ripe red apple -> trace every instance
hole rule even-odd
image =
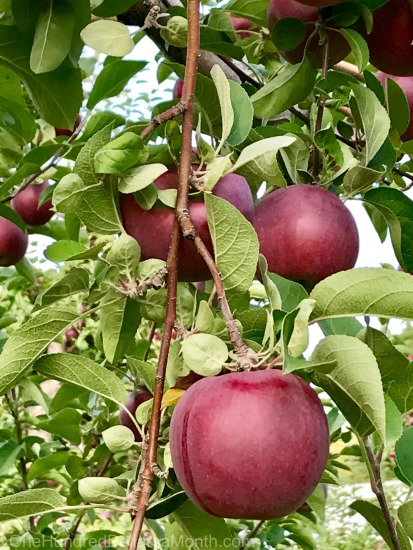
[[[305,5],[295,0],[270,0],[267,15],[268,27],[271,32],[279,20],[286,18],[295,18],[300,20],[306,25],[307,29],[306,37],[302,43],[293,50],[285,51],[280,51],[281,55],[290,63],[299,63],[303,57],[305,45],[308,38],[315,28],[315,24],[318,19],[318,11],[316,7]],[[329,46],[330,62],[336,63],[342,60],[349,54],[351,49],[344,37],[337,32],[331,31],[329,34]],[[319,43],[319,36],[317,35],[312,39],[308,49],[308,54],[311,60],[317,68],[322,67],[322,47]]]
[[[126,232],[137,240],[141,247],[141,260],[152,258],[166,260],[170,244],[174,220],[174,210],[158,203],[150,210],[143,210],[136,202],[133,195],[122,195],[120,200],[123,223]],[[251,222],[253,217],[253,197],[247,182],[241,175],[229,174],[222,178],[214,187],[213,194],[226,200],[235,206]],[[210,278],[210,271],[198,252],[193,241],[182,239],[179,250],[179,260],[178,273],[180,281],[202,281]],[[206,208],[202,198],[196,198],[189,201],[189,210],[196,230],[207,247],[211,254],[213,254],[213,248],[207,220]],[[158,189],[169,189],[178,187],[178,176],[176,172],[169,171],[159,177],[155,183]]]
[[[249,38],[251,35],[252,37],[251,32],[248,32],[252,26],[252,22],[245,18],[241,17],[237,17],[231,16],[231,21],[234,28],[240,38],[243,39]]]
[[[135,415],[136,411],[140,404],[152,398],[153,396],[150,392],[144,389],[140,389],[128,393],[126,398],[125,407],[130,411],[132,415]],[[140,442],[142,440],[141,435],[132,420],[123,408],[120,408],[120,424],[127,427],[134,433],[136,442]]]
[[[401,137],[402,141],[408,141],[413,139],[413,77],[404,77],[389,75],[381,71],[376,72],[376,76],[384,87],[388,78],[392,78],[402,89],[406,96],[410,111],[410,121],[408,127]]]
[[[0,216],[0,267],[2,267],[14,265],[23,258],[27,250],[28,244],[28,235],[24,232],[16,225],[7,219]]]
[[[293,186],[277,190],[265,196],[256,207],[254,218],[254,225],[259,239],[261,252],[267,259],[269,271],[276,273],[286,278],[298,281],[310,289],[318,282],[334,273],[354,267],[359,252],[359,243],[357,227],[353,217],[338,197],[326,189],[310,185],[293,185]]]
[[[223,517],[253,519],[272,519],[284,516],[298,509],[313,491],[321,479],[329,455],[329,432],[323,407],[315,391],[298,376],[275,370],[235,373],[217,377],[204,378],[187,390],[178,403],[173,413],[170,430],[170,442],[173,465],[179,481],[192,501],[210,514]]]
[[[53,201],[49,200],[39,206],[40,195],[49,187],[48,181],[45,181],[41,184],[32,184],[27,187],[16,195],[13,199],[11,204],[13,209],[19,214],[26,224],[33,226],[40,226],[45,224],[53,217],[54,213],[51,209]]]
[[[365,35],[370,51],[370,62],[379,69],[391,75],[404,76],[413,76],[413,8],[410,0],[389,0],[386,4],[374,12],[373,17],[373,29],[371,33]]]
[[[321,8],[341,3],[347,0],[296,0],[300,3],[311,6],[317,8]]]
[[[79,332],[76,327],[73,326],[68,329],[67,329],[64,334],[64,339],[67,341],[69,341],[77,339],[79,335]]]
[[[178,79],[175,83],[173,90],[173,99],[181,99],[182,95],[184,82],[182,79]]]
[[[55,128],[55,132],[56,136],[62,136],[62,135],[66,136],[71,137],[76,130],[80,125],[82,121],[82,117],[79,113],[76,118],[74,126],[72,129],[68,128],[69,129],[59,128]]]

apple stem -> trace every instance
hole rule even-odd
[[[199,31],[200,27],[199,0],[188,0],[187,8],[188,28],[188,45],[184,83],[181,102],[176,107],[183,110],[181,153],[179,172],[179,181],[175,221],[166,266],[168,273],[166,315],[163,335],[155,378],[155,388],[148,436],[143,440],[140,473],[132,493],[133,499],[132,513],[135,517],[129,546],[129,550],[137,550],[139,539],[143,526],[145,513],[148,503],[154,477],[154,470],[153,465],[157,463],[157,449],[161,417],[161,408],[168,358],[176,314],[178,267],[178,248],[181,236],[179,217],[179,212],[187,210],[190,172],[191,172],[192,132],[194,117],[194,100],[200,43]],[[154,129],[163,115],[159,115],[158,119],[151,122],[144,135],[149,135],[151,124]],[[183,216],[183,220],[186,224],[187,217]]]

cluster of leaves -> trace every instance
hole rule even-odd
[[[31,541],[59,541],[68,535],[55,521],[67,511],[81,515],[91,504],[120,513],[128,509],[125,500],[137,476],[139,449],[127,428],[119,428],[118,409],[124,405],[128,388],[144,386],[153,393],[158,345],[147,342],[151,327],[163,327],[167,295],[165,288],[146,288],[144,284],[165,268],[162,260],[142,260],[138,243],[123,232],[118,193],[133,194],[139,205],[147,211],[160,202],[169,208],[175,207],[175,190],[158,190],[153,181],[178,161],[181,142],[179,118],[159,126],[146,141],[139,135],[149,121],[135,121],[96,108],[101,101],[119,95],[131,79],[146,67],[144,62],[121,59],[140,44],[122,22],[105,19],[91,22],[91,16],[110,18],[126,11],[135,2],[106,0],[89,3],[82,0],[40,1],[0,0],[0,200],[32,174],[52,180],[53,203],[59,215],[39,231],[55,240],[44,253],[59,269],[48,277],[41,290],[33,285],[36,275],[28,260],[1,272],[2,306],[0,313],[0,388],[8,414],[1,435],[1,474],[14,480],[0,503],[0,521],[42,515]],[[296,65],[281,64],[276,50],[295,48],[288,25],[272,36],[265,30],[267,2],[232,1],[227,9],[257,25],[257,34],[244,40],[236,38],[227,10],[211,9],[201,25],[201,49],[237,60],[245,58],[259,88],[229,80],[219,66],[197,77],[195,130],[198,151],[207,168],[201,175],[205,191],[211,191],[221,176],[235,171],[247,177],[255,196],[264,182],[267,189],[314,181],[347,198],[361,198],[382,240],[389,230],[397,258],[404,271],[413,271],[412,202],[404,193],[406,184],[397,169],[411,170],[411,144],[399,141],[410,117],[403,91],[393,82],[385,91],[368,68],[368,49],[363,38],[349,27],[361,16],[369,21],[369,2],[344,12],[334,7],[334,20],[352,48],[352,58],[364,75],[364,82],[332,68],[324,79],[306,57]],[[395,475],[409,487],[413,484],[412,464],[413,428],[406,427],[405,416],[413,407],[412,349],[407,338],[402,349],[383,332],[361,324],[355,317],[379,317],[385,325],[390,318],[413,319],[412,276],[390,269],[362,269],[339,273],[319,283],[309,294],[298,284],[268,272],[253,227],[227,202],[206,192],[205,200],[216,260],[232,310],[245,343],[264,363],[281,354],[285,371],[298,373],[326,393],[331,440],[347,444],[340,453],[332,453],[322,482],[335,484],[349,454],[361,455],[367,438],[376,453],[396,447]],[[164,397],[158,463],[168,476],[157,480],[146,516],[152,538],[175,540],[178,534],[190,541],[212,534],[221,546],[228,537],[242,537],[253,524],[232,523],[206,515],[187,501],[173,473],[168,444],[169,423],[173,408],[183,390],[175,388],[178,378],[193,373],[210,377],[230,368],[235,358],[222,311],[213,304],[209,285],[206,293],[190,283],[179,283],[177,306],[178,337],[171,346]],[[315,549],[314,533],[322,519],[325,497],[321,485],[308,501],[312,511],[271,522],[262,530],[262,545],[297,544]],[[79,61],[84,43],[107,55],[88,95],[83,90]],[[351,507],[365,517],[391,546],[382,510],[369,502],[357,501]],[[409,500],[397,510],[402,548],[411,547],[413,503]],[[82,104],[88,117],[80,136],[71,142],[56,136],[53,128],[72,127]],[[183,78],[184,67],[171,56],[159,62],[159,81],[173,73]],[[310,325],[318,324],[325,334],[310,358],[304,358]],[[66,345],[61,336],[74,324],[82,330],[76,345]],[[137,421],[144,426],[150,418],[151,400],[137,408]],[[0,205],[0,214],[25,228],[24,223],[6,204]],[[57,393],[49,397],[42,388],[49,379],[60,383]],[[313,169],[314,147],[324,160],[317,175]],[[317,124],[318,100],[327,97],[320,128]],[[181,45],[163,29],[169,52]],[[57,153],[68,162],[44,166]],[[252,284],[259,261],[263,283]],[[154,116],[175,103],[168,102],[156,106]],[[170,15],[186,17],[183,8],[173,7]],[[62,344],[60,353],[46,353],[55,342]],[[277,116],[298,108],[287,122]],[[35,404],[42,408],[36,417],[28,407]],[[46,487],[50,480],[59,490]],[[38,430],[51,434],[45,440]],[[351,108],[351,119],[342,108]]]

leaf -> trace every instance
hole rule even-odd
[[[412,459],[413,451],[413,427],[409,427],[404,430],[402,435],[397,441],[395,446],[396,460],[397,464],[400,469],[403,476],[412,486],[413,484],[413,463]]]
[[[394,317],[413,319],[413,277],[409,274],[387,269],[375,268],[363,268],[344,271],[333,275],[318,283],[309,296],[317,301],[316,306],[311,317],[312,323],[327,318],[347,317],[351,315],[375,315],[387,318]]]
[[[110,141],[111,131],[113,124],[109,124],[97,132],[91,137],[83,147],[77,157],[74,172],[79,176],[86,186],[100,183],[100,178],[95,174],[94,161],[96,153]]]
[[[100,20],[92,22],[81,31],[80,35],[85,44],[98,52],[117,57],[122,57],[130,53],[134,48],[134,43],[126,26],[119,22],[110,20]]]
[[[65,213],[73,213],[77,208],[81,200],[81,196],[85,188],[85,186],[81,178],[76,173],[70,173],[63,177],[58,183],[53,192],[52,202],[57,211]]]
[[[80,412],[72,408],[66,408],[60,410],[56,413],[47,421],[38,423],[37,427],[41,429],[64,438],[74,445],[78,446],[81,442],[81,437],[80,426],[82,419]]]
[[[362,123],[364,131],[366,143],[365,148],[365,165],[367,166],[379,150],[385,141],[389,133],[390,127],[390,120],[386,111],[378,99],[374,92],[358,84],[351,87],[355,98]]]
[[[404,374],[392,382],[388,391],[389,395],[403,414],[409,411],[413,408],[413,363],[410,363],[407,367]]]
[[[230,145],[235,146],[241,144],[247,138],[252,126],[254,112],[251,101],[246,91],[242,87],[242,86],[232,80],[229,80],[231,100],[232,107],[234,115],[234,121],[229,136],[227,137],[227,141]]]
[[[161,175],[168,171],[168,168],[162,164],[149,164],[147,165],[137,167],[122,175],[119,182],[119,188],[120,192],[128,194],[140,191],[150,185]]]
[[[365,203],[372,205],[380,212],[385,219],[389,227],[394,251],[398,261],[404,270],[409,272],[413,270],[413,242],[411,237],[413,230],[413,201],[402,192],[395,189],[382,187],[373,189],[365,194],[364,199]]]
[[[76,213],[80,220],[90,231],[102,234],[112,234],[121,232],[122,226],[114,194],[109,190],[99,185],[89,187],[83,192],[80,204]]]
[[[188,500],[187,496],[183,491],[176,493],[172,494],[155,502],[148,507],[145,514],[145,517],[151,519],[159,519],[171,514],[181,505]]]
[[[345,173],[343,183],[343,187],[346,193],[350,196],[354,196],[363,191],[367,190],[374,183],[378,181],[383,174],[375,170],[359,165],[352,168]]]
[[[362,500],[357,500],[350,505],[350,508],[361,514],[373,527],[379,533],[390,548],[394,549],[394,548],[385,518],[382,510],[372,503]],[[410,550],[411,546],[403,529],[402,530],[398,524],[397,529],[398,535],[401,545],[401,550]]]
[[[75,14],[71,5],[65,2],[55,2],[51,1],[48,6],[40,16],[37,22],[33,44],[30,57],[30,67],[35,74],[44,73],[49,72],[57,68],[63,61],[68,54],[70,50],[75,23]]]
[[[301,63],[294,65],[285,64],[283,68],[278,74],[251,97],[255,115],[265,119],[269,119],[279,114],[293,106],[305,100],[312,91],[315,83],[316,72],[306,56]]]
[[[138,278],[138,274],[141,252],[140,246],[136,240],[125,233],[123,233],[112,246],[106,257],[107,261],[112,265],[117,267],[121,275],[126,276],[127,280],[134,281]]]
[[[386,80],[385,90],[387,107],[391,122],[392,127],[401,135],[406,131],[409,125],[410,117],[410,108],[404,92],[398,83],[393,78],[389,77]]]
[[[247,292],[254,278],[258,261],[259,245],[256,233],[249,221],[232,205],[223,199],[210,194],[205,194],[205,201],[208,218],[208,223],[214,247],[216,262],[222,276],[224,287],[227,291]]]
[[[105,65],[98,75],[96,79],[88,100],[87,108],[91,110],[102,100],[117,96],[121,93],[129,80],[135,75],[147,66],[147,62],[141,61],[117,60]]]
[[[168,407],[177,403],[185,392],[185,390],[173,388],[172,389],[168,389],[165,393],[162,399],[162,405],[161,403],[162,408],[164,408]]]
[[[110,363],[116,364],[125,353],[134,341],[136,332],[139,326],[141,319],[139,303],[135,300],[131,299],[126,296],[119,293],[111,288],[102,301],[103,309],[101,312],[101,325],[104,352],[107,359]]]
[[[343,414],[356,430],[363,435],[369,430],[368,422],[376,428],[383,442],[385,439],[385,404],[382,383],[377,362],[370,348],[358,339],[353,337],[341,335],[332,335],[325,338],[318,344],[311,357],[311,361],[337,361],[337,367],[329,374],[317,376],[317,381],[336,403]]]
[[[133,432],[128,427],[121,425],[117,426],[113,426],[107,429],[102,432],[102,437],[105,443],[109,450],[113,453],[125,451],[129,449],[134,445],[135,441],[135,436]]]
[[[199,307],[195,322],[195,329],[200,332],[207,333],[212,333],[214,326],[214,315],[207,301],[203,300],[199,303]]]
[[[407,535],[413,540],[413,501],[408,501],[401,505],[398,510],[397,514],[400,521]]]
[[[268,0],[232,0],[228,5],[227,3],[226,9],[235,16],[244,17],[262,27],[267,27],[267,20]]]
[[[27,257],[23,257],[15,266],[16,272],[21,276],[25,278],[30,284],[34,284],[35,282],[36,275],[32,264]]]
[[[276,286],[282,299],[282,306],[280,309],[287,312],[295,310],[301,302],[301,301],[309,297],[306,291],[299,283],[284,278],[275,273],[268,272],[268,276]]]
[[[402,415],[392,399],[387,395],[385,395],[386,415],[386,440],[387,444],[391,444],[395,442],[402,436],[403,428],[403,422]]]
[[[79,314],[66,309],[53,308],[44,310],[31,318],[18,329],[12,335],[7,341],[0,356],[0,394],[2,395],[15,385],[17,382],[56,337],[76,322],[79,318]]]
[[[78,481],[78,490],[82,498],[86,501],[99,504],[107,504],[113,501],[119,493],[119,486],[116,480],[106,477],[86,477]]]
[[[268,153],[274,154],[274,159],[279,149],[288,147],[295,141],[295,137],[289,136],[278,136],[261,140],[260,140],[244,148],[231,170],[233,172],[237,171],[238,169],[256,159]]]
[[[367,44],[365,40],[359,33],[352,29],[344,28],[340,28],[339,31],[344,37],[347,41],[351,47],[355,62],[361,73],[365,70],[369,62],[369,49]]]
[[[143,143],[142,138],[134,133],[127,131],[114,139],[105,145],[95,154],[94,163],[94,168],[96,173],[107,174],[117,174],[126,170],[137,163],[146,161],[148,155],[146,146]]]
[[[55,490],[41,488],[43,489],[32,489],[15,494],[0,498],[0,521],[6,521],[43,514],[58,508],[65,508],[66,502],[62,495]]]
[[[125,404],[126,394],[126,390],[124,385],[118,377],[110,371],[92,360],[82,356],[60,353],[62,354],[54,354],[41,357],[35,364],[36,371],[53,379],[68,383],[93,392],[120,405]]]
[[[44,253],[45,257],[49,260],[58,263],[66,260],[72,256],[86,251],[88,249],[83,245],[77,241],[65,240],[60,240],[62,241],[57,241],[47,247]]]
[[[234,114],[231,102],[231,95],[229,82],[223,71],[219,65],[214,65],[211,71],[211,76],[216,87],[221,110],[222,124],[222,132],[219,149],[219,151],[230,134],[234,123]]]
[[[37,478],[40,479],[50,479],[46,476],[50,475],[50,470],[60,468],[66,464],[71,455],[71,454],[66,451],[60,452],[55,452],[51,454],[41,457],[35,460],[32,464],[29,469],[27,478],[29,482]]]
[[[282,309],[282,301],[280,293],[276,285],[270,277],[268,273],[268,269],[267,262],[264,256],[261,253],[259,256],[259,268],[262,281],[272,310],[277,310]]]
[[[14,441],[8,441],[0,445],[0,477],[6,476],[10,476],[10,471],[16,463],[18,456],[24,447],[22,444],[19,444]]]
[[[148,362],[143,361],[132,356],[129,356],[127,359],[128,368],[130,368],[133,372],[138,374],[138,376],[142,378],[146,386],[151,393],[154,393],[155,389],[156,366]]]
[[[37,297],[34,310],[38,310],[69,296],[82,292],[86,292],[89,288],[89,272],[82,268],[72,268],[63,278]]]
[[[315,306],[315,301],[307,298],[300,303],[298,313],[294,321],[294,328],[288,343],[288,354],[292,357],[296,358],[302,355],[307,348],[309,343],[309,338],[308,321],[312,311]]]
[[[221,339],[216,336],[207,334],[193,334],[182,342],[182,352],[184,360],[187,366],[196,373],[202,376],[214,376],[221,372],[223,365],[228,358],[228,350],[226,345]]]

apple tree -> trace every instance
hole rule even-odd
[[[407,193],[413,186],[413,8],[410,0],[230,0],[228,4],[150,0],[0,0],[0,388],[1,392],[0,473],[5,482],[0,498],[0,520],[10,526],[6,536],[10,547],[72,548],[215,547],[322,548],[323,519],[329,485],[336,485],[350,455],[364,464],[375,500],[354,500],[349,513],[362,515],[383,543],[395,550],[411,548],[413,536],[413,431],[410,420],[413,408],[412,339],[409,330],[395,338],[389,331],[390,319],[413,320],[413,204]],[[358,227],[346,204],[360,200],[382,242],[389,234],[400,267],[355,268],[364,227]],[[146,63],[138,59],[149,37],[157,47],[157,80],[175,83],[170,96],[157,102],[140,91]],[[396,509],[388,504],[383,466],[407,488],[408,498]],[[36,234],[50,239],[43,255],[57,267],[48,270],[25,256]],[[101,511],[113,518],[112,529],[90,529]],[[309,330],[316,325],[323,334],[314,350],[309,354]]]

